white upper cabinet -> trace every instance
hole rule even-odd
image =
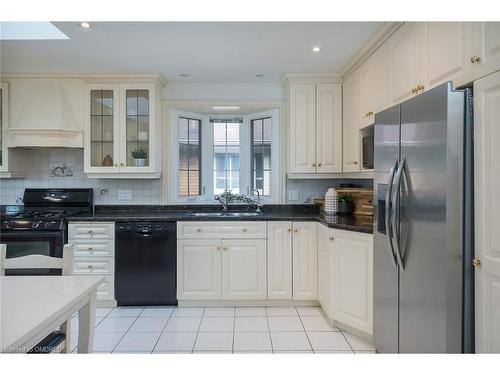
[[[277,222],[268,222],[267,254],[268,258],[268,297],[270,300],[277,299],[292,299],[292,222],[287,221],[283,222],[275,221]]]
[[[426,90],[449,80],[453,81],[455,87],[461,86],[472,81],[474,76],[474,66],[471,60],[473,53],[473,24],[469,22],[428,22],[426,25],[426,63],[425,67],[426,73]]]
[[[342,172],[342,86],[338,84],[316,84],[316,171],[320,173],[333,173]]]
[[[390,65],[389,56],[387,53],[387,45],[383,45],[374,52],[362,66],[359,71],[360,79],[360,113],[359,126],[362,127],[372,124],[374,121],[374,114],[382,110],[387,108],[391,105],[390,90],[388,83],[390,80]]]
[[[293,300],[317,300],[317,222],[293,222],[293,229]]]
[[[289,147],[289,164],[288,169],[289,173],[310,173],[316,171],[316,129],[316,103],[315,99],[316,93],[316,88],[315,84],[291,84],[289,95],[289,138],[290,142]]]
[[[474,27],[474,54],[471,58],[471,60],[474,64],[474,77],[475,79],[483,77],[500,69],[500,22],[477,22]]]
[[[394,104],[401,102],[421,92],[425,89],[425,71],[424,67],[425,59],[425,23],[404,23],[387,42],[387,46],[391,70],[390,78],[391,102]]]
[[[288,96],[289,100],[289,150],[288,173],[334,173],[341,172],[342,166],[342,110],[341,85],[332,83],[290,83]]]
[[[360,172],[360,136],[359,134],[361,113],[360,106],[360,78],[359,69],[349,75],[345,80],[343,84],[343,156],[343,172]]]
[[[86,89],[86,96],[85,117],[86,121],[85,144],[85,172],[95,178],[159,178],[160,172],[159,139],[160,141],[159,122],[159,89],[155,83],[147,83],[104,84],[87,84]]]
[[[267,271],[266,267],[267,263],[266,239],[224,239],[222,242],[222,298],[230,300],[249,299],[267,299]]]

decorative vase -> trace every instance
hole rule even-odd
[[[113,157],[112,159],[111,155],[107,154],[104,158],[102,162],[102,166],[113,166]]]
[[[146,159],[134,159],[135,166],[144,167],[145,165]]]
[[[342,202],[338,202],[338,213],[341,215],[351,215],[353,211],[353,202],[347,201],[340,201]]]

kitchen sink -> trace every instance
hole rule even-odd
[[[189,216],[198,217],[257,217],[261,215],[261,213],[255,212],[189,212],[188,214]]]

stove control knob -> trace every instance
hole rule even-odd
[[[35,229],[39,227],[42,222],[40,221],[34,221],[32,225],[32,228]]]
[[[9,228],[10,226],[10,222],[8,221],[4,221],[3,224],[5,227],[5,228]]]

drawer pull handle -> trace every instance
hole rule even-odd
[[[223,247],[223,249],[225,252],[228,248],[227,247]]]
[[[92,230],[88,230],[88,234],[92,234],[94,232]]]
[[[246,232],[248,230],[245,228],[243,228],[243,232]]]
[[[92,265],[88,265],[88,269],[93,269],[93,266]]]
[[[201,232],[202,230],[203,229],[199,228],[198,227],[197,232]]]
[[[89,247],[88,250],[93,251],[94,250],[93,247]]]
[[[217,250],[221,250],[221,247],[219,246],[217,246]]]

